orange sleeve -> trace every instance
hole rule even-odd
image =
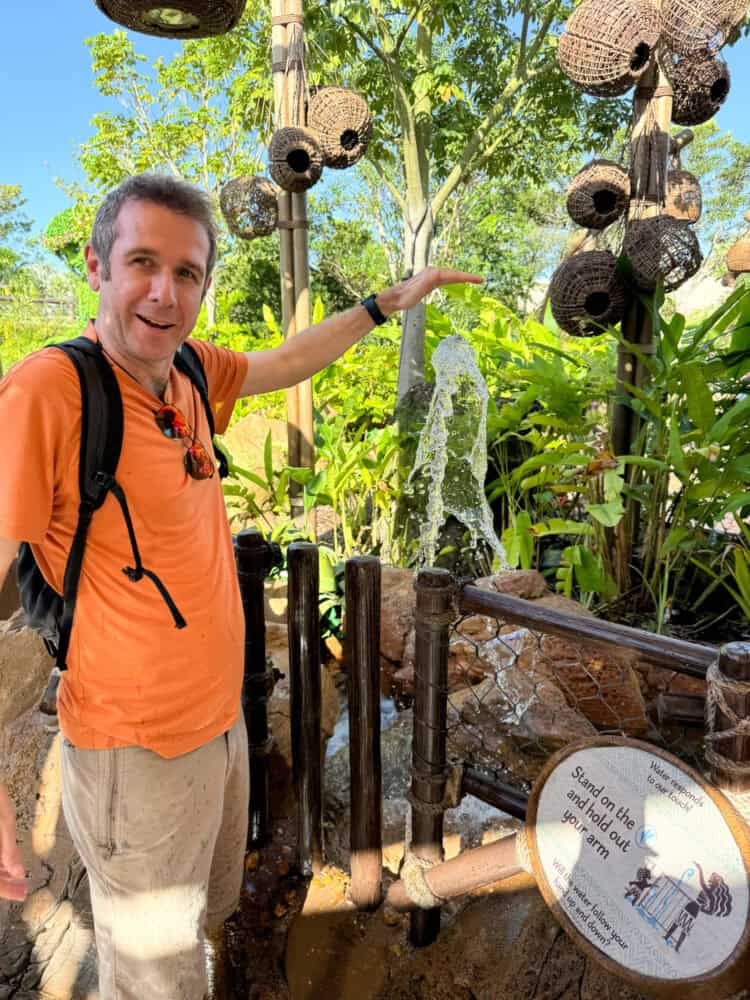
[[[79,384],[74,368],[61,352],[47,349],[28,356],[13,367],[0,382],[0,454],[4,457],[0,482],[0,536],[18,541],[41,542],[51,521],[56,490],[72,461],[77,464],[77,455],[72,454],[79,435],[81,409]]]
[[[191,339],[190,344],[196,351],[205,369],[208,387],[209,400],[214,416],[216,434],[224,434],[229,424],[233,409],[248,368],[248,361],[244,354],[224,348],[202,341]]]

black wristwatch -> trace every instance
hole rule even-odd
[[[383,314],[376,301],[376,294],[372,294],[361,301],[361,305],[365,308],[373,321],[377,326],[382,325],[387,322],[388,317]]]

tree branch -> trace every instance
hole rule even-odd
[[[406,201],[401,193],[392,181],[386,175],[381,164],[377,160],[367,160],[373,167],[382,183],[384,184],[398,205],[402,212],[406,211],[407,205]]]
[[[360,38],[384,64],[388,65],[391,60],[390,54],[380,47],[375,40],[364,32],[358,25],[353,22],[345,15],[341,15],[342,19],[352,32]]]
[[[423,6],[422,0],[415,3],[413,8],[401,30],[397,36],[394,45],[394,52],[399,52],[411,28],[415,22]]]

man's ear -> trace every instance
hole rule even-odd
[[[101,263],[91,244],[87,243],[84,249],[84,256],[87,280],[89,285],[94,292],[99,292],[101,287],[102,278],[101,269]]]

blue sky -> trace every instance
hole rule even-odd
[[[0,49],[0,70],[4,98],[2,110],[3,151],[0,157],[0,183],[21,184],[27,200],[26,211],[38,228],[44,228],[51,217],[67,205],[66,196],[55,186],[55,177],[83,181],[76,165],[76,149],[91,135],[90,118],[110,106],[93,88],[88,50],[82,40],[98,32],[111,30],[115,27],[96,7],[93,0],[24,0],[4,3]],[[750,91],[750,38],[745,38],[725,54],[732,74],[732,91],[717,120],[723,128],[732,130],[736,137],[750,143],[750,113],[746,96]],[[140,35],[136,39],[138,51],[150,58],[171,53],[178,43]]]

